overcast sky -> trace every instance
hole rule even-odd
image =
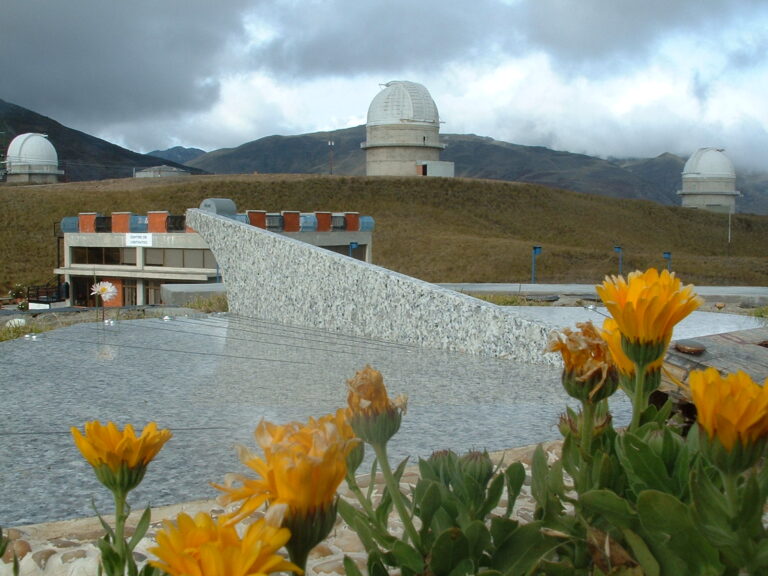
[[[0,10],[0,99],[26,107],[72,127],[140,152],[180,145],[210,150],[235,146],[273,134],[287,135],[349,127],[365,123],[368,106],[383,82],[408,79],[425,85],[437,103],[444,133],[473,133],[515,143],[607,156],[655,156],[667,151],[687,156],[702,145],[724,147],[737,166],[768,170],[768,0],[207,0],[3,0]]]

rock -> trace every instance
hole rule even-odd
[[[73,562],[73,561],[87,557],[86,551],[82,549],[78,549],[80,550],[75,550],[65,553],[61,555],[61,559],[64,564]]]
[[[11,541],[2,557],[2,561],[6,563],[13,563],[14,553],[16,557],[20,562],[31,550],[31,545],[25,540],[21,539],[17,539]]]
[[[44,570],[47,564],[49,559],[57,553],[54,549],[49,548],[47,549],[40,550],[32,554],[32,559],[37,566],[40,570]]]

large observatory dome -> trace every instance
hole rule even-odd
[[[692,177],[697,177],[706,178],[710,177],[725,178],[735,178],[736,176],[733,164],[728,157],[724,154],[723,149],[713,148],[700,148],[691,156],[684,166],[682,174],[683,178]]]
[[[404,123],[425,123],[439,125],[439,117],[437,107],[428,90],[421,84],[408,81],[391,81],[386,84],[384,89],[374,98],[369,107],[367,121],[368,126],[397,124]]]
[[[58,158],[56,150],[44,134],[34,133],[25,133],[14,138],[11,142],[8,149],[6,159],[11,172],[13,164],[18,164],[40,166],[53,166],[55,170],[58,166]]]

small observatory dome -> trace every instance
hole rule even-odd
[[[683,207],[690,207],[704,209],[709,211],[731,213],[735,212],[735,200],[740,194],[735,188],[736,175],[734,167],[731,161],[724,153],[723,149],[707,147],[698,149],[685,163],[682,174],[682,190],[677,192],[681,197]]]
[[[410,123],[418,123],[439,124],[439,116],[437,107],[428,90],[422,85],[414,82],[404,81],[393,81],[386,84],[384,89],[374,98],[369,107],[367,119],[367,125],[398,124],[403,122]]]
[[[366,176],[413,176],[418,175],[452,177],[454,173],[454,163],[439,160],[440,153],[445,147],[439,143],[439,116],[437,107],[428,90],[421,84],[408,81],[392,81],[382,86],[383,90],[376,95],[369,106],[366,128],[366,141],[361,144],[366,153]]]
[[[48,140],[47,135],[36,133],[25,133],[16,137],[11,141],[6,155],[7,175],[8,182],[25,183],[55,183],[63,172],[58,169],[58,155],[52,143]]]

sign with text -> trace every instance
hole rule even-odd
[[[127,233],[125,240],[125,247],[152,247],[152,233]]]

